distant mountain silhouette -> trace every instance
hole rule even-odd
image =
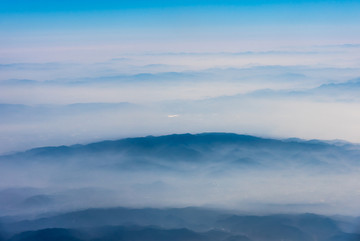
[[[348,145],[342,146],[319,141],[304,141],[297,139],[280,140],[261,138],[252,136],[227,133],[204,133],[202,134],[178,134],[156,137],[152,136],[137,138],[130,138],[113,141],[105,141],[84,145],[48,147],[37,148],[24,152],[0,157],[0,160],[5,160],[39,161],[43,160],[50,161],[87,160],[89,166],[91,160],[101,160],[103,165],[107,165],[106,159],[112,165],[125,169],[158,168],[173,169],[178,167],[172,163],[181,162],[201,163],[220,162],[241,168],[246,167],[275,167],[279,164],[283,167],[289,164],[305,167],[312,166],[341,165],[345,162],[357,163],[357,157],[360,153],[359,149]],[[339,162],[341,158],[343,163]]]
[[[355,240],[360,234],[346,233],[340,229],[337,221],[325,216],[312,214],[270,215],[259,216],[251,215],[233,215],[228,211],[194,208],[160,209],[143,209],[111,208],[109,209],[90,209],[62,214],[45,218],[6,223],[4,229],[9,233],[17,234],[11,240],[39,240],[43,237],[49,237],[58,233],[60,237],[69,236],[74,240],[82,239],[91,240],[137,240],[141,241],[158,240],[203,240],[226,241],[270,241],[275,240],[302,241],[320,241],[351,240]],[[44,230],[41,232],[32,232],[35,230]],[[99,237],[95,239],[94,235]]]
[[[28,230],[35,230],[49,228],[79,228],[112,225],[137,225],[144,226],[153,225],[168,228],[174,228],[178,227],[185,228],[190,228],[200,230],[209,230],[220,216],[224,215],[224,213],[219,211],[195,208],[163,209],[155,209],[151,208],[139,209],[117,208],[90,209],[66,213],[60,215],[32,220],[25,220],[7,225],[7,229],[16,232]]]
[[[302,214],[300,215],[282,215],[260,216],[233,216],[223,220],[218,221],[218,224],[225,229],[235,233],[246,233],[251,238],[255,240],[271,241],[272,240],[296,240],[300,241],[313,240],[323,240],[339,233],[340,231],[335,222],[329,218],[312,214]]]
[[[249,241],[251,240],[242,235],[230,236],[226,233],[223,233],[222,237],[209,235],[211,233],[201,233],[182,228],[183,229],[164,229],[152,227],[136,227],[109,226],[105,227],[84,230],[62,229],[56,228],[25,232],[15,235],[7,241],[105,241],[170,241],[227,241]]]
[[[4,226],[7,233],[13,234],[7,241],[40,241],[44,240],[67,241],[98,241],[102,240],[113,241],[119,240],[126,241],[165,241],[169,240],[186,241],[273,241],[277,240],[298,241],[359,241],[360,234],[352,233],[346,233],[340,229],[336,221],[328,217],[314,214],[270,215],[261,216],[249,215],[234,215],[226,211],[192,208],[170,209],[140,209],[112,208],[110,209],[92,209],[68,213],[50,217],[32,220],[8,223]]]

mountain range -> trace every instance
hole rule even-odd
[[[123,208],[101,209],[91,209],[61,214],[43,218],[13,222],[3,221],[3,240],[15,241],[46,240],[61,240],[65,241],[76,240],[130,240],[142,241],[153,240],[159,240],[200,241],[204,240],[225,241],[270,241],[275,240],[302,241],[313,241],[317,240],[330,241],[334,240],[341,241],[352,241],[359,240],[360,233],[356,233],[356,225],[359,219],[347,223],[347,227],[353,228],[353,233],[344,232],[344,219],[312,214],[306,214],[288,215],[284,214],[272,215],[253,215],[235,214],[230,211],[194,208],[188,208],[166,209],[133,209]]]

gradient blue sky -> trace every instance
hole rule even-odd
[[[157,8],[197,6],[233,6],[237,7],[248,6],[253,6],[260,7],[266,6],[285,5],[297,6],[308,5],[315,5],[319,4],[327,6],[342,6],[347,5],[358,6],[358,1],[354,0],[331,0],[333,1],[325,0],[220,0],[174,0],[170,1],[166,0],[154,0],[150,1],[146,0],[123,0],[119,1],[115,0],[105,0],[101,1],[95,0],[70,0],[56,1],[36,0],[32,1],[28,0],[3,0],[2,5],[1,12],[5,13],[14,12],[39,12],[77,11],[90,11],[109,10],[122,9]]]
[[[136,42],[140,43],[145,42],[170,42],[174,43],[171,49],[175,51],[187,51],[187,45],[181,45],[182,41],[191,42],[192,50],[197,48],[212,51],[215,47],[220,50],[230,50],[229,45],[233,46],[234,51],[241,49],[235,43],[248,45],[250,41],[254,49],[265,47],[270,43],[274,46],[298,45],[310,45],[352,43],[360,37],[360,26],[359,1],[287,1],[283,0],[271,1],[163,1],[74,1],[28,1],[4,0],[0,9],[0,43],[5,48],[44,46],[59,46],[121,43]],[[153,44],[145,49],[157,51],[162,49]],[[202,48],[203,41],[209,43],[212,47]],[[143,52],[144,48],[139,47],[139,51]],[[265,37],[267,44],[262,41]],[[130,48],[132,52],[137,48]]]

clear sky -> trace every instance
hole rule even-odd
[[[171,1],[163,0],[155,0],[151,1],[143,0],[124,0],[120,1],[112,0],[105,0],[101,1],[95,0],[79,0],[73,1],[69,0],[57,1],[35,0],[36,1],[22,0],[3,0],[2,5],[1,12],[8,13],[29,13],[34,12],[38,13],[43,12],[79,11],[91,11],[110,10],[158,8],[198,6],[202,7],[211,6],[237,6],[241,7],[246,6],[257,6],[255,7],[282,5],[300,6],[303,5],[315,5],[320,4],[324,6],[342,6],[347,5],[358,6],[358,1],[354,0],[273,0],[194,0],[175,0]]]
[[[237,51],[247,48],[260,49],[272,46],[337,44],[344,43],[352,43],[359,39],[360,5],[359,1],[287,1],[283,0],[271,1],[169,1],[72,1],[68,0],[60,1],[52,1],[4,0],[0,9],[0,28],[2,48],[17,48],[45,46],[53,47],[87,45],[121,44],[131,51],[160,50],[178,51],[197,50],[201,51],[228,50]],[[138,43],[138,46],[130,46],[130,43]],[[247,46],[242,49],[239,45]]]

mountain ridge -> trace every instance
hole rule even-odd
[[[111,140],[106,140],[84,144],[65,145],[53,146],[47,146],[32,148],[28,150],[18,152],[11,154],[0,156],[10,156],[20,154],[35,154],[50,151],[60,150],[63,151],[68,151],[76,149],[83,149],[89,147],[94,149],[94,150],[103,148],[106,146],[111,148],[114,147],[119,147],[134,144],[146,146],[151,140],[157,144],[163,141],[169,141],[172,145],[176,142],[183,141],[187,144],[191,144],[197,141],[206,141],[203,139],[207,138],[206,142],[213,144],[216,143],[233,143],[242,144],[246,143],[248,144],[258,142],[265,142],[269,144],[273,143],[277,143],[299,145],[322,147],[338,146],[328,142],[332,141],[314,140],[306,140],[295,138],[278,139],[258,137],[251,135],[220,132],[203,132],[205,133],[193,134],[188,133],[182,134],[175,134],[155,136],[151,135],[143,137],[134,137]],[[352,146],[354,144],[346,142]]]

